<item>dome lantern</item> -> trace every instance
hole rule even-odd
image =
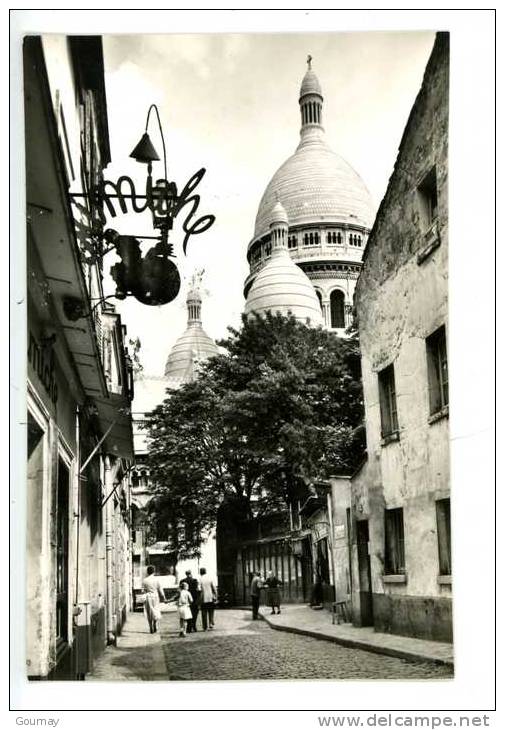
[[[312,56],[308,55],[307,60],[308,68],[302,81],[299,100],[302,125],[300,133],[301,133],[302,139],[307,132],[318,128],[323,130],[322,123],[322,113],[323,97],[321,87],[318,79],[311,66]]]
[[[281,250],[287,249],[288,220],[286,211],[278,199],[277,202],[271,212],[270,217],[270,232],[272,248],[272,255]]]

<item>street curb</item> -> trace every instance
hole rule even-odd
[[[374,653],[414,661],[430,662],[440,665],[445,665],[454,668],[454,661],[417,653],[389,647],[381,647],[367,642],[324,634],[311,630],[276,624],[267,618],[264,614],[260,613],[261,619],[265,621],[272,629],[305,636],[338,644],[350,648],[360,649]]]

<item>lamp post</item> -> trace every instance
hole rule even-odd
[[[174,258],[173,245],[167,241],[175,219],[184,208],[186,213],[182,226],[184,233],[182,248],[185,255],[190,237],[205,232],[214,223],[215,217],[207,214],[195,220],[201,197],[193,192],[205,174],[205,167],[198,170],[179,192],[175,182],[168,181],[165,139],[157,106],[152,103],[147,114],[145,130],[130,156],[140,163],[148,165],[144,194],[138,194],[132,179],[124,174],[114,182],[102,179],[92,188],[91,193],[70,194],[79,211],[89,217],[90,225],[76,224],[84,260],[88,263],[94,263],[114,248],[121,260],[109,270],[116,285],[115,297],[121,299],[132,296],[145,305],[162,305],[174,300],[180,290],[180,276]],[[158,231],[157,235],[120,234],[113,228],[105,229],[106,220],[105,209],[111,219],[117,216],[116,201],[122,214],[128,214],[128,202],[133,213],[141,213],[150,209],[154,231]],[[163,150],[163,177],[153,182],[152,174],[153,166],[160,158],[148,134],[149,121],[153,109],[157,118]],[[139,240],[155,239],[156,243],[143,257]],[[79,198],[88,199],[89,211],[77,202]]]

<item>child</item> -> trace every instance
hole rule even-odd
[[[180,591],[177,602],[180,620],[180,630],[179,637],[186,637],[187,621],[192,619],[191,604],[193,600],[188,588],[188,584],[186,582],[182,582]]]

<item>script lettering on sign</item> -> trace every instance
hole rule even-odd
[[[55,377],[55,359],[52,345],[45,346],[38,343],[34,335],[30,331],[28,345],[28,360],[44,387],[52,402],[56,405],[58,398],[58,389]]]

